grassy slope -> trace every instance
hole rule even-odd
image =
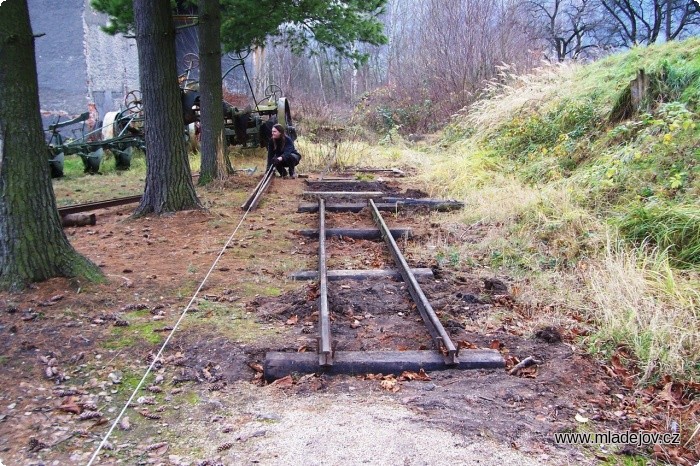
[[[533,301],[559,301],[564,307],[575,308],[595,321],[595,332],[584,341],[595,351],[610,352],[622,346],[633,355],[646,383],[664,374],[697,381],[700,377],[700,302],[698,273],[700,264],[700,42],[699,38],[660,46],[636,49],[587,65],[548,66],[529,76],[506,76],[490,88],[489,95],[464,112],[444,131],[439,149],[425,154],[434,160],[425,181],[435,195],[464,198],[468,206],[461,222],[489,224],[494,232],[477,245],[465,245],[453,254],[475,258],[481,266],[500,269],[533,284],[529,289]],[[640,68],[650,77],[651,94],[639,112],[622,121],[612,122],[609,115],[625,101],[625,91]]]

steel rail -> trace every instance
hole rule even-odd
[[[250,196],[246,201],[241,207],[244,210],[252,210],[256,208],[262,198],[262,195],[266,190],[269,186],[274,175],[274,166],[271,166],[261,179],[254,189]]]
[[[138,195],[130,196],[103,201],[98,201],[81,204],[78,204],[57,208],[60,216],[105,208],[130,204],[140,202],[142,195]]]
[[[319,364],[322,366],[329,366],[333,364],[330,323],[330,315],[328,301],[328,282],[326,258],[325,244],[326,240],[325,215],[325,200],[319,197],[319,258],[318,262],[319,276],[319,341],[318,348]]]
[[[375,222],[381,231],[384,239],[408,289],[432,337],[439,349],[446,351],[445,360],[446,364],[451,365],[455,365],[459,364],[458,355],[458,350],[445,330],[423,292],[414,275],[408,265],[403,255],[400,251],[376,205],[372,199],[369,199],[369,205]]]

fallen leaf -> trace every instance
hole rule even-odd
[[[298,315],[295,314],[286,321],[286,325],[294,325],[298,323]]]
[[[590,420],[589,419],[577,413],[575,416],[575,420],[580,423],[586,423]]]
[[[60,410],[74,414],[81,414],[82,410],[81,406],[78,405],[73,397],[69,397],[59,408]]]
[[[287,388],[293,386],[294,382],[292,377],[293,376],[289,375],[283,378],[279,379],[278,379],[271,383],[270,386],[275,386],[281,388]]]
[[[414,381],[412,380],[421,381],[431,381],[430,377],[426,374],[424,369],[420,369],[419,372],[404,371],[399,378],[399,380],[403,380]]]
[[[489,346],[491,350],[492,349],[497,350],[501,349],[504,345],[498,340],[492,340]]]
[[[477,345],[465,340],[460,340],[459,342],[458,340],[459,349],[476,349],[478,348]]]
[[[392,378],[388,378],[380,382],[380,386],[385,390],[396,393],[399,389],[398,381],[396,379]]]

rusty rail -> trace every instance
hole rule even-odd
[[[142,194],[102,201],[98,201],[81,204],[77,204],[58,208],[59,215],[63,217],[65,215],[90,211],[105,208],[141,202]]]
[[[262,198],[262,196],[269,186],[274,176],[274,168],[272,165],[263,176],[249,197],[241,207],[244,210],[254,210],[257,206]]]
[[[331,342],[330,315],[328,304],[328,283],[326,259],[326,248],[325,244],[326,240],[325,215],[325,200],[319,197],[319,257],[318,261],[319,275],[319,341],[318,348],[319,364],[322,366],[329,366],[333,364],[333,359]]]
[[[459,363],[458,356],[458,350],[445,330],[427,299],[394,239],[391,233],[373,200],[369,198],[369,203],[374,221],[382,232],[382,235],[409,291],[433,339],[440,350],[444,350],[445,354],[445,362],[449,365],[455,365]]]

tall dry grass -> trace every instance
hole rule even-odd
[[[700,366],[700,296],[698,289],[698,276],[686,273],[682,275],[670,266],[667,255],[661,250],[630,249],[611,239],[601,260],[592,267],[589,274],[588,288],[593,305],[591,312],[599,328],[590,341],[596,347],[603,345],[622,345],[628,347],[637,356],[642,375],[640,383],[648,382],[656,374],[668,374],[691,379],[698,377]]]
[[[484,91],[484,97],[463,110],[462,124],[467,125],[475,130],[477,136],[484,137],[516,115],[522,112],[532,112],[542,107],[558,101],[557,97],[565,96],[570,97],[573,90],[581,91],[573,86],[573,77],[581,69],[581,65],[573,62],[566,62],[561,64],[553,64],[545,63],[540,67],[527,74],[521,75],[516,74],[507,66],[501,67],[498,77],[490,82]]]
[[[321,141],[313,142],[304,137],[300,137],[295,143],[296,147],[303,156],[300,166],[300,170],[307,171],[316,171],[324,173],[339,171],[352,167],[369,167],[396,168],[415,167],[424,164],[424,157],[419,153],[407,147],[403,144],[381,145],[369,143],[350,134],[333,141]]]

